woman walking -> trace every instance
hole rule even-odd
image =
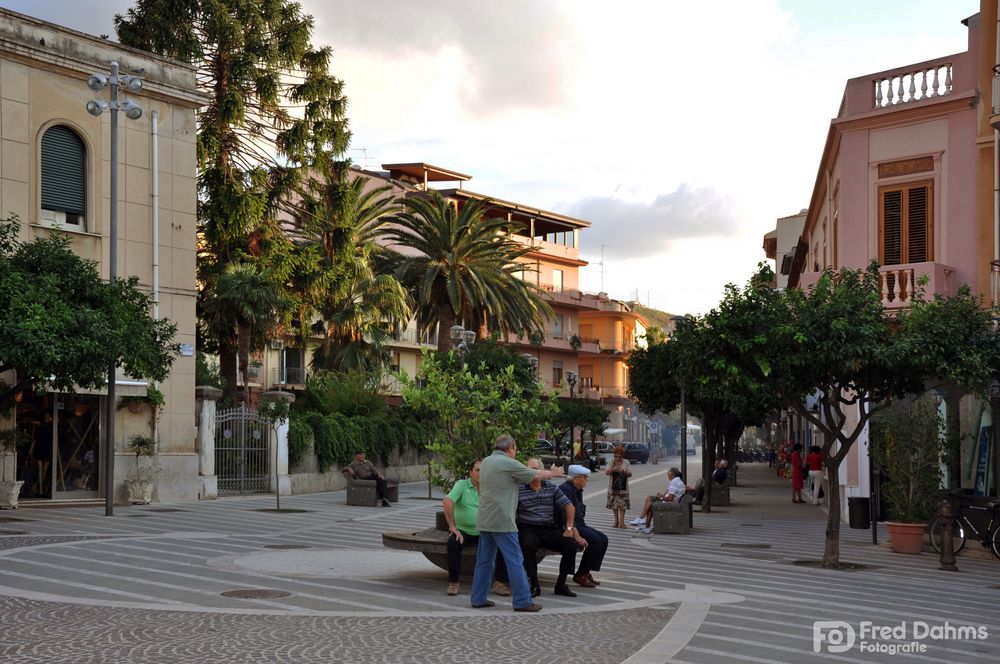
[[[813,505],[820,505],[820,498],[819,494],[822,488],[823,474],[822,464],[823,460],[822,449],[818,446],[814,445],[809,448],[809,453],[806,457],[806,464],[808,468],[808,477],[810,485],[811,501]]]
[[[613,451],[613,461],[605,472],[609,479],[609,484],[606,507],[614,512],[614,528],[626,528],[625,519],[625,512],[630,509],[630,502],[628,484],[628,478],[632,475],[629,462],[623,458],[624,450],[622,446],[616,446]]]
[[[801,456],[802,445],[796,442],[793,446],[789,461],[791,466],[792,488],[792,503],[806,503],[801,494],[804,484],[804,472],[802,454]]]

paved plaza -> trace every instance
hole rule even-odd
[[[446,596],[446,573],[417,553],[385,549],[380,542],[383,531],[415,531],[431,526],[441,501],[426,499],[426,484],[404,485],[392,508],[350,507],[339,492],[282,498],[282,508],[302,511],[273,513],[274,496],[118,508],[111,519],[98,507],[31,508],[0,512],[0,662],[503,662],[656,663],[963,662],[993,664],[1000,660],[1000,560],[959,557],[960,573],[939,572],[934,555],[903,556],[871,543],[871,531],[842,528],[842,560],[868,565],[859,571],[832,571],[796,564],[821,557],[825,524],[824,508],[791,504],[788,486],[763,465],[745,465],[732,504],[707,515],[695,512],[695,530],[689,535],[644,535],[611,527],[611,514],[604,507],[605,478],[594,475],[587,492],[588,520],[612,539],[597,589],[576,588],[576,599],[551,595],[558,562],[548,557],[540,566],[545,610],[538,614],[513,614],[509,597],[493,596],[495,608],[471,609],[466,578],[459,596]],[[667,464],[636,466],[629,519],[637,513],[644,496],[664,487]],[[880,635],[868,623],[890,630]]]

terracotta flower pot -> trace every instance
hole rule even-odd
[[[902,523],[896,522],[887,522],[886,525],[890,535],[890,540],[891,548],[894,552],[908,554],[920,554],[922,549],[925,524]]]

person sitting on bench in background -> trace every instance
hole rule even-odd
[[[346,471],[355,479],[363,480],[366,479],[374,479],[376,483],[376,496],[383,506],[390,508],[391,504],[387,498],[387,483],[384,477],[376,471],[375,466],[369,461],[365,459],[366,455],[364,451],[357,451],[355,454],[355,461],[351,463],[346,467]]]
[[[636,526],[639,531],[647,534],[651,532],[652,512],[652,506],[655,501],[660,501],[671,502],[678,500],[687,491],[687,487],[684,482],[679,469],[675,467],[668,469],[667,476],[669,483],[666,492],[662,493],[658,493],[654,496],[647,496],[642,512],[638,517],[631,522],[631,525]]]
[[[728,477],[728,462],[724,459],[717,461],[715,469],[712,474],[712,480],[714,484],[721,487]],[[694,500],[695,504],[701,504],[705,492],[703,479],[699,479],[695,486],[695,493]]]

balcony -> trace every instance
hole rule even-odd
[[[542,254],[574,261],[579,261],[579,248],[547,241],[514,233],[508,237],[520,244],[530,247],[535,251]]]
[[[273,369],[273,385],[305,385],[307,380],[307,369],[299,367],[286,367],[284,368],[277,368]]]
[[[949,96],[957,93],[974,95],[976,84],[975,78],[976,72],[968,52],[934,59],[848,80],[838,117],[855,116],[876,111],[893,110]]]
[[[992,99],[990,123],[994,129],[1000,129],[1000,65],[993,66]]]
[[[954,295],[957,289],[955,281],[955,268],[934,262],[925,262],[880,267],[880,288],[883,307],[888,310],[894,310],[911,307],[914,293],[922,288],[927,299],[936,294],[947,296]],[[823,272],[809,272],[800,275],[798,285],[804,291],[814,287]],[[926,285],[921,286],[919,282],[926,277]]]
[[[393,342],[400,344],[414,346],[428,346],[437,348],[437,332],[427,331],[422,334],[418,334],[416,330],[412,328],[408,328],[392,338]]]

